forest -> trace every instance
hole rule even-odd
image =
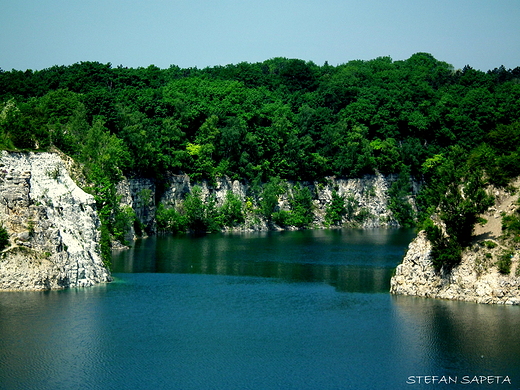
[[[502,66],[486,72],[467,66],[459,70],[427,53],[418,53],[400,62],[383,56],[369,61],[355,60],[336,66],[320,65],[299,59],[275,58],[258,63],[240,63],[201,69],[172,66],[164,70],[153,65],[137,69],[96,62],[84,62],[34,71],[0,70],[0,148],[4,150],[48,150],[56,147],[82,164],[107,226],[105,235],[114,234],[115,184],[123,175],[151,177],[160,180],[169,174],[186,173],[194,180],[210,180],[223,176],[252,183],[267,183],[273,180],[319,181],[329,176],[353,178],[376,172],[401,175],[404,191],[409,177],[428,184],[418,198],[421,215],[417,219],[446,253],[457,249],[468,241],[468,226],[491,201],[480,191],[488,183],[505,187],[511,178],[520,175],[520,67],[506,69]],[[448,234],[457,245],[455,249],[428,221],[432,211],[440,207],[443,220],[449,220],[451,215],[464,216],[449,222]]]

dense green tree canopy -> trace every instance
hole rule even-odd
[[[508,70],[502,66],[486,72],[466,67],[458,70],[426,53],[417,53],[402,62],[384,56],[368,61],[357,60],[336,66],[318,65],[298,59],[274,58],[258,63],[244,63],[200,69],[171,66],[164,70],[153,66],[134,69],[95,62],[83,62],[68,66],[58,66],[38,71],[0,71],[0,148],[11,150],[46,150],[54,146],[83,163],[85,176],[96,199],[102,223],[102,245],[105,258],[110,257],[109,244],[111,237],[124,239],[124,226],[136,219],[131,211],[120,208],[114,186],[123,174],[160,178],[171,173],[186,173],[194,179],[212,179],[223,175],[257,184],[266,183],[260,195],[260,209],[265,218],[280,225],[307,226],[311,221],[311,195],[307,187],[295,187],[290,201],[291,211],[274,209],[285,180],[323,180],[326,176],[357,177],[376,172],[399,175],[390,192],[390,207],[403,226],[413,223],[414,213],[407,201],[412,176],[426,184],[419,198],[419,211],[435,248],[436,268],[454,266],[462,247],[467,244],[478,215],[493,202],[482,192],[486,182],[505,187],[511,178],[520,175],[520,67]],[[222,225],[231,226],[243,220],[241,204],[230,194],[219,214],[213,200],[204,205],[198,191],[186,198],[185,211],[160,209],[157,218],[160,228],[174,230],[213,230]],[[353,200],[335,195],[326,215],[329,224],[339,223],[344,215],[352,214]],[[435,212],[443,220],[446,232],[442,232],[428,217]]]
[[[153,66],[134,69],[93,62],[83,62],[68,66],[58,66],[38,71],[0,71],[0,119],[1,141],[4,148],[41,149],[54,145],[68,154],[93,161],[95,150],[85,151],[85,145],[110,149],[113,155],[110,159],[122,172],[144,174],[159,177],[167,172],[185,172],[196,178],[210,178],[224,174],[239,179],[267,181],[270,177],[307,180],[332,175],[354,177],[373,172],[398,173],[406,166],[414,176],[423,175],[422,166],[425,161],[457,145],[468,151],[486,143],[496,158],[505,158],[504,167],[518,153],[495,136],[520,120],[520,68],[509,70],[501,67],[485,72],[466,67],[458,70],[426,53],[418,53],[401,62],[384,56],[368,61],[355,60],[338,66],[320,65],[296,59],[275,58],[259,63],[245,63],[201,69],[172,67],[163,70]],[[111,135],[103,144],[88,139],[99,133]]]

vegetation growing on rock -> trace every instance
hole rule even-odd
[[[34,71],[0,71],[0,147],[7,150],[45,150],[56,147],[83,165],[87,189],[95,198],[102,225],[102,251],[108,254],[110,241],[115,238],[125,243],[125,229],[133,225],[140,229],[139,220],[121,205],[116,186],[123,177],[148,177],[162,184],[169,174],[188,174],[194,182],[212,181],[225,176],[257,188],[259,204],[242,207],[277,225],[305,227],[313,223],[310,213],[312,207],[305,185],[293,187],[285,208],[278,209],[274,202],[287,182],[322,182],[326,177],[359,178],[366,174],[400,175],[390,188],[388,206],[401,226],[410,226],[418,220],[434,243],[437,269],[454,267],[468,243],[477,218],[493,201],[482,190],[489,184],[505,188],[513,177],[520,175],[520,67],[508,70],[501,66],[485,73],[467,66],[458,70],[426,53],[417,53],[402,62],[383,57],[368,61],[351,61],[337,66],[321,65],[296,59],[274,58],[258,63],[245,63],[201,69],[172,67],[163,70],[153,66],[135,69],[94,62],[86,62]],[[213,230],[245,223],[236,203],[231,197],[226,208],[217,209],[209,197],[202,204],[196,193],[186,197],[184,207],[172,210],[159,205],[157,219],[159,226],[172,231],[195,230]],[[370,217],[369,209],[356,205],[346,194],[343,200],[336,194],[326,216],[329,225],[341,224],[345,219]],[[411,182],[423,183],[416,209],[410,204]],[[431,215],[437,215],[441,225],[431,223]]]
[[[7,231],[3,225],[0,225],[0,251],[4,250],[9,244],[9,235]]]

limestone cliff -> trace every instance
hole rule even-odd
[[[364,228],[387,227],[398,227],[399,225],[388,206],[389,197],[388,190],[397,176],[367,175],[362,178],[350,179],[327,178],[324,182],[287,182],[287,191],[278,197],[278,210],[291,210],[289,201],[294,185],[302,185],[308,187],[313,198],[314,227],[324,227],[326,208],[331,203],[333,191],[346,198],[350,198],[356,204],[354,215],[346,216],[342,222],[346,226],[356,226]],[[226,194],[229,190],[239,197],[245,205],[249,200],[254,206],[258,206],[259,199],[251,190],[251,186],[246,183],[224,177],[217,179],[213,184],[206,181],[194,184],[187,175],[171,175],[161,186],[157,186],[151,179],[138,178],[134,179],[126,179],[119,184],[118,189],[123,205],[132,207],[140,221],[150,233],[154,231],[153,214],[156,209],[156,201],[168,207],[180,207],[187,194],[191,192],[194,185],[201,186],[203,198],[207,200],[210,196],[214,197],[217,206],[221,206],[226,198]],[[267,230],[277,227],[268,225],[264,219],[257,214],[252,218],[247,218],[246,222],[236,229],[243,230]],[[414,194],[419,190],[414,182]],[[413,196],[408,200],[414,206]]]
[[[71,178],[61,157],[54,153],[11,153],[3,151],[0,158],[0,221],[9,234],[10,245],[0,253],[0,290],[40,290],[90,286],[97,283],[111,281],[111,276],[101,260],[99,249],[99,221],[95,208],[94,198],[80,189]]]
[[[120,202],[123,207],[130,207],[134,212],[137,219],[142,227],[141,235],[146,235],[156,233],[155,215],[156,211],[155,200],[157,193],[156,184],[154,180],[149,178],[139,178],[123,179],[117,186],[118,195],[121,197]],[[124,239],[129,242],[135,238],[137,233],[134,227],[131,225]]]
[[[424,232],[420,232],[410,245],[402,263],[397,268],[395,274],[392,278],[390,292],[394,294],[408,295],[483,303],[505,304],[516,305],[520,304],[520,278],[515,276],[515,269],[508,275],[502,275],[495,266],[489,263],[489,268],[483,270],[482,266],[485,256],[477,245],[466,250],[462,257],[462,262],[449,273],[437,272],[433,268],[431,260],[431,245]]]
[[[402,262],[396,269],[395,274],[391,280],[391,293],[436,298],[469,301],[481,303],[516,305],[520,304],[520,257],[516,249],[517,243],[509,237],[503,235],[501,221],[503,216],[515,212],[517,197],[495,189],[491,189],[496,199],[496,204],[483,216],[487,223],[476,226],[474,241],[471,246],[465,249],[462,254],[462,261],[448,273],[435,271],[431,259],[431,244],[424,231],[419,232],[418,236],[412,241]],[[503,256],[507,256],[508,272],[500,272],[499,263]]]

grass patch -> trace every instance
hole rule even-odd
[[[504,252],[500,255],[499,259],[496,264],[500,273],[506,275],[510,274],[511,270],[512,260],[514,253],[512,250],[509,250]]]
[[[495,248],[497,247],[497,243],[487,240],[489,241],[484,241],[483,244],[486,248],[491,249]]]

